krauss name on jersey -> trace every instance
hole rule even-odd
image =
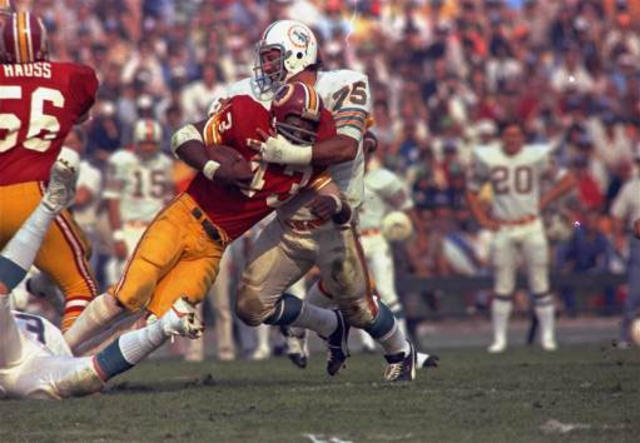
[[[34,62],[36,63],[18,64],[6,64],[2,65],[5,77],[37,77],[51,79],[51,64],[47,62]]]

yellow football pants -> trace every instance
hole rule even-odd
[[[144,233],[129,261],[119,282],[110,292],[129,310],[136,311],[145,308],[158,317],[167,312],[178,298],[185,296],[194,304],[201,302],[217,276],[219,265],[227,239],[224,233],[218,230],[223,237],[223,243],[214,242],[206,233],[201,224],[202,219],[197,220],[191,212],[196,208],[203,212],[192,198],[186,194],[181,194],[159,214]]]
[[[50,276],[63,292],[66,299],[64,315],[61,330],[66,331],[97,293],[97,285],[88,262],[91,253],[89,244],[81,230],[74,221],[69,212],[63,211],[52,224],[41,246],[35,261],[36,267]],[[0,250],[4,247],[31,214],[39,203],[44,191],[44,184],[37,182],[26,182],[19,184],[0,186]]]

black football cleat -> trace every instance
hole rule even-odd
[[[339,372],[345,365],[345,361],[350,356],[347,343],[350,326],[345,320],[343,315],[339,310],[335,310],[338,325],[335,332],[330,335],[327,340],[328,348],[327,371],[330,376],[333,376]]]
[[[388,364],[384,374],[384,379],[391,382],[400,381],[411,381],[415,379],[416,373],[416,352],[413,344],[409,342],[410,349],[409,354],[401,353],[390,355],[386,355],[385,358]]]

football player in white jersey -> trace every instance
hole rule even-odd
[[[507,346],[507,325],[512,305],[511,297],[515,289],[518,258],[520,252],[525,262],[529,286],[535,302],[535,312],[541,327],[541,343],[544,350],[551,351],[556,349],[554,321],[554,302],[550,292],[548,270],[549,251],[543,224],[539,213],[551,202],[569,191],[575,182],[572,172],[554,169],[552,162],[550,148],[544,145],[526,145],[521,125],[510,123],[503,127],[501,145],[481,147],[473,151],[467,197],[471,211],[482,226],[495,232],[492,247],[494,274],[494,297],[491,309],[494,334],[494,341],[487,350],[491,353],[503,352]],[[490,183],[493,196],[490,213],[486,213],[478,196],[481,186]],[[541,197],[541,182],[545,179],[554,180],[554,185]]]
[[[103,197],[107,200],[109,220],[113,234],[115,258],[109,267],[109,279],[113,284],[121,274],[125,261],[133,252],[141,236],[159,211],[163,208],[173,195],[172,174],[173,161],[169,156],[160,151],[160,145],[162,141],[162,129],[157,121],[150,119],[141,119],[136,122],[134,128],[134,150],[119,149],[109,158],[107,184]]]
[[[203,327],[192,306],[182,299],[175,303],[172,310],[156,322],[142,329],[123,335],[97,355],[79,358],[73,357],[59,329],[42,317],[11,311],[9,305],[10,291],[23,279],[33,262],[51,222],[73,200],[79,160],[79,156],[73,151],[63,148],[51,171],[49,185],[42,200],[22,227],[8,243],[0,256],[0,397],[47,399],[58,399],[89,394],[101,390],[107,380],[129,369],[160,346],[172,335],[195,337],[202,335]]]
[[[243,288],[238,296],[237,313],[245,323],[255,326],[264,323],[286,326],[302,321],[320,324],[328,331],[329,357],[326,369],[330,375],[336,374],[343,366],[348,355],[347,340],[349,325],[364,329],[383,347],[388,365],[385,371],[385,380],[412,380],[415,376],[415,350],[398,326],[395,318],[385,303],[378,301],[371,290],[366,266],[353,221],[350,226],[340,228],[315,218],[306,207],[299,207],[302,195],[279,209],[277,218],[264,229],[258,239],[243,276]],[[362,149],[362,140],[372,107],[367,75],[351,70],[322,71],[316,38],[308,26],[293,20],[280,20],[271,24],[263,33],[257,48],[257,63],[254,76],[231,84],[212,105],[210,113],[216,111],[226,97],[248,94],[268,108],[276,88],[284,82],[300,81],[313,86],[333,115],[339,135],[311,146],[297,146],[287,141],[283,136],[266,134],[263,141],[255,143],[264,161],[300,166],[311,164],[328,166],[328,171],[347,199],[350,206],[355,209],[361,205],[363,197],[364,157]],[[284,292],[289,286],[300,279],[315,264],[320,268],[322,277],[320,285],[316,284],[309,292],[306,303]],[[326,309],[306,309],[307,303],[323,303],[327,295],[339,308],[335,315]]]

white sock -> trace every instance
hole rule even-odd
[[[384,350],[385,355],[392,355],[400,353],[407,355],[410,351],[410,345],[405,336],[400,329],[396,320],[393,327],[389,333],[382,337],[376,340],[381,345]]]
[[[74,354],[82,343],[99,333],[109,326],[116,317],[126,310],[118,304],[116,298],[109,294],[102,294],[91,301],[82,313],[76,320],[70,329],[65,332],[64,337]]]
[[[555,308],[551,294],[536,300],[535,312],[540,324],[541,334],[542,341],[555,340]]]
[[[512,303],[511,300],[505,300],[498,298],[494,298],[492,303],[491,310],[494,335],[494,342],[501,343],[507,343],[507,331],[508,321],[512,307]]]
[[[135,365],[164,343],[168,339],[169,335],[165,334],[163,326],[164,318],[161,319],[148,325],[143,328],[129,332],[121,336],[118,340],[119,347],[125,360],[130,364]]]
[[[401,331],[405,336],[408,336],[408,331],[407,327],[406,320],[405,318],[396,318],[396,320]]]
[[[366,350],[375,350],[375,342],[373,338],[365,331],[361,329],[356,329],[354,334],[358,341],[362,346]]]
[[[257,326],[255,330],[256,336],[256,349],[258,349],[270,351],[269,340],[270,326],[265,324],[260,324],[262,325]]]
[[[305,301],[303,304],[302,310],[299,316],[291,325],[292,326],[300,327],[312,330],[319,334],[322,337],[327,337],[335,331],[338,325],[336,314],[331,310],[315,306]]]
[[[44,237],[51,223],[55,219],[56,214],[50,210],[41,202],[40,203],[9,242],[1,254],[25,270],[29,270],[32,265],[39,250]]]

